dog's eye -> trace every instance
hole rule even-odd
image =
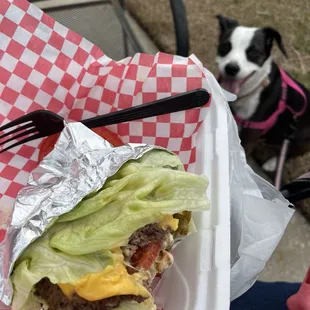
[[[218,49],[218,53],[220,56],[224,56],[228,54],[230,51],[232,47],[230,42],[227,42],[220,44]]]
[[[251,59],[256,59],[260,57],[261,55],[260,51],[259,51],[255,49],[249,49],[247,52],[247,56]]]

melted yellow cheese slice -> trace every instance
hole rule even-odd
[[[178,230],[179,220],[174,218],[173,217],[172,215],[165,215],[161,222],[159,224],[160,227],[164,229],[170,228],[174,231]]]
[[[151,295],[142,284],[143,280],[148,279],[140,273],[136,273],[132,275],[129,275],[124,265],[124,259],[119,248],[114,254],[116,264],[107,266],[101,273],[89,274],[85,276],[77,282],[73,284],[67,283],[63,284],[59,283],[58,285],[66,296],[69,298],[75,293],[87,300],[94,301],[120,295],[133,295],[147,297]],[[164,229],[170,228],[175,231],[178,230],[179,220],[172,217],[172,215],[165,215],[159,225]]]
[[[64,294],[69,298],[75,293],[75,286],[73,284],[67,283],[59,283],[58,285],[61,289]]]
[[[102,272],[87,275],[77,282],[73,284],[58,284],[58,285],[66,296],[70,298],[75,293],[81,297],[89,301],[94,301],[120,295],[133,295],[147,297],[151,295],[141,283],[147,278],[141,273],[136,273],[132,275],[129,275],[123,263],[123,256],[119,254],[114,254],[117,258],[115,264],[107,266]]]

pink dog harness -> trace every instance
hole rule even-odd
[[[270,117],[263,121],[258,122],[250,121],[245,120],[238,116],[234,115],[236,122],[244,128],[262,130],[265,135],[275,124],[280,114],[282,114],[285,110],[289,110],[293,114],[294,118],[296,118],[304,114],[307,107],[307,100],[306,96],[304,92],[296,82],[290,77],[288,75],[284,70],[280,69],[280,72],[282,80],[282,95],[276,110]],[[304,103],[303,107],[300,111],[296,111],[291,107],[287,103],[287,95],[288,87],[292,88],[296,91],[303,97]]]

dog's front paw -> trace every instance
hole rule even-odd
[[[276,157],[272,157],[263,164],[262,169],[267,172],[275,172],[275,171],[277,167],[278,158]]]

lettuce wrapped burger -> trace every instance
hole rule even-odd
[[[56,219],[41,237],[28,246],[16,263],[11,278],[14,289],[12,310],[37,310],[41,309],[58,310],[89,310],[93,309],[108,310],[157,310],[151,292],[152,282],[156,275],[161,273],[173,263],[173,258],[170,252],[174,245],[193,229],[191,212],[209,209],[209,202],[205,195],[209,181],[204,177],[184,172],[183,166],[177,156],[162,150],[152,150],[138,160],[130,160],[112,177],[108,179],[101,190],[86,197],[71,211]]]

